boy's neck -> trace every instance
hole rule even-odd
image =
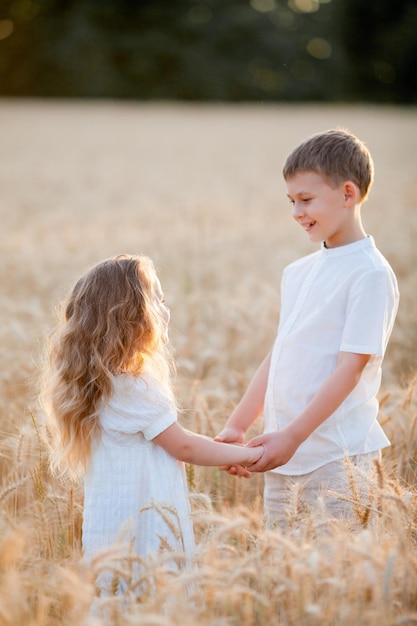
[[[346,246],[361,240],[365,239],[369,236],[365,232],[364,235],[360,237],[345,241],[342,243],[335,245],[327,245],[326,241],[323,241],[323,244],[326,249],[335,249],[341,247]]]
[[[324,244],[326,248],[335,248],[351,244],[366,238],[367,234],[363,226],[361,216],[361,205],[359,204],[352,208],[351,218],[345,222],[345,227],[337,239],[329,242],[325,240]]]
[[[329,249],[336,248],[348,245],[364,239],[368,236],[366,232],[362,228],[361,232],[356,234],[357,235],[348,236],[345,238],[340,239],[337,243],[332,242],[329,246],[328,241],[323,242],[324,246]]]

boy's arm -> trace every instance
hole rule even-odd
[[[271,356],[270,351],[258,368],[253,377],[239,403],[230,416],[221,432],[215,438],[216,441],[222,441],[228,443],[243,443],[245,438],[245,433],[263,411],[266,390],[269,372]]]
[[[263,410],[270,365],[271,355],[271,350],[260,365],[254,375],[239,403],[234,410],[221,431],[215,438],[215,441],[230,443],[244,443],[246,432]],[[244,466],[235,464],[236,465],[222,465],[221,469],[226,470],[230,475],[234,475],[240,477],[250,478],[251,474]]]
[[[262,458],[249,468],[251,472],[261,472],[273,469],[288,462],[299,447],[317,427],[321,425],[340,405],[354,388],[358,382],[363,371],[370,358],[370,355],[340,352],[335,369],[319,389],[305,410],[288,426],[280,431],[266,434],[253,438],[247,446],[257,446],[262,444],[266,447]]]

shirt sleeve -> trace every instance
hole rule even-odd
[[[149,377],[142,376],[138,378],[129,377],[115,382],[115,393],[102,415],[102,425],[106,430],[129,434],[142,433],[146,440],[151,440],[177,421],[177,412],[174,400],[168,392],[160,388],[156,382]]]
[[[392,330],[398,306],[398,290],[395,278],[385,267],[365,274],[352,286],[346,313],[346,320],[341,342],[340,351],[383,356]]]

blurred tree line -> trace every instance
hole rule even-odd
[[[0,7],[0,95],[18,96],[161,99],[241,101],[245,100],[278,101],[312,100],[319,101],[366,101],[396,103],[417,103],[417,0],[2,0]]]

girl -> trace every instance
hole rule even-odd
[[[122,541],[141,557],[157,553],[166,546],[190,555],[193,549],[193,535],[183,462],[210,466],[251,464],[261,457],[263,447],[249,448],[221,443],[183,429],[177,422],[177,412],[170,384],[170,362],[167,344],[169,315],[153,263],[150,258],[124,255],[108,259],[94,266],[77,282],[64,306],[63,316],[50,340],[44,372],[43,401],[47,418],[46,424],[51,450],[51,464],[54,469],[65,466],[74,476],[83,475],[84,485],[83,549],[87,557],[117,541]]]

